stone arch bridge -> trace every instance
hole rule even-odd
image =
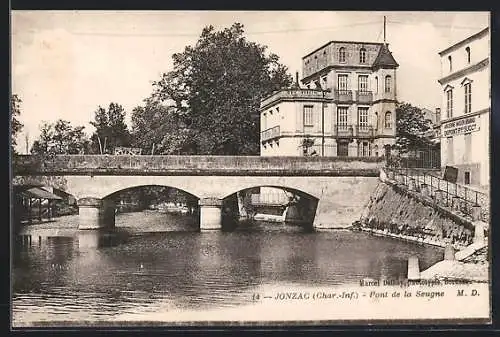
[[[229,196],[246,189],[265,186],[282,188],[307,196],[311,215],[310,222],[317,228],[329,228],[348,225],[359,218],[361,213],[377,183],[380,170],[384,165],[384,160],[377,158],[288,157],[230,156],[149,156],[105,155],[60,155],[49,157],[29,156],[16,156],[13,163],[13,176],[65,176],[67,183],[67,191],[78,199],[80,223],[80,228],[99,228],[109,221],[105,219],[111,217],[114,224],[114,205],[108,197],[117,191],[140,186],[155,185],[172,187],[185,191],[199,199],[200,215],[200,229],[221,229],[221,202]]]

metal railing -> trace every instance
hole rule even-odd
[[[322,99],[330,97],[328,92],[323,92],[317,89],[305,89],[301,88],[299,89],[282,89],[273,93],[262,100],[261,106],[265,106],[274,101],[278,99],[295,99],[299,98],[312,99]]]
[[[270,139],[275,138],[280,136],[280,127],[279,125],[271,128],[269,128],[261,132],[261,140],[262,142]]]
[[[356,93],[356,101],[360,103],[371,103],[373,100],[373,95],[371,91],[366,91],[357,90]]]
[[[439,147],[434,148],[430,147],[428,148],[421,148],[413,150],[408,153],[404,155],[390,155],[387,160],[387,167],[398,169],[403,168],[432,169],[441,170],[441,156]]]
[[[334,99],[341,102],[348,102],[353,100],[353,97],[352,90],[343,89],[337,90],[334,90]]]
[[[336,136],[347,137],[353,137],[354,134],[353,129],[353,125],[336,124],[334,127],[335,133]]]
[[[428,189],[429,196],[433,197],[434,201],[438,202],[437,197],[438,193],[443,194],[439,201],[444,207],[453,207],[454,203],[458,203],[457,209],[465,215],[472,216],[472,208],[475,206],[481,206],[481,219],[486,222],[489,222],[489,197],[484,193],[472,189],[465,186],[450,182],[424,170],[407,168],[391,168],[387,167],[386,170],[392,172],[394,180],[408,187],[413,183],[416,190],[420,191],[424,188]]]
[[[355,128],[356,132],[356,136],[361,137],[374,137],[374,127],[370,125],[356,125]]]

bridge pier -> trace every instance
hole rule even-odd
[[[78,229],[96,229],[110,227],[114,227],[115,223],[115,206],[114,201],[96,198],[82,198],[78,200],[79,214],[79,224]]]
[[[222,200],[217,198],[203,198],[199,200],[200,214],[200,230],[218,230],[222,229]]]

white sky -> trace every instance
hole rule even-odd
[[[248,40],[268,46],[270,52],[276,53],[294,77],[297,70],[301,77],[301,60],[303,56],[331,40],[349,40],[375,42],[383,42],[383,15],[387,17],[386,38],[394,57],[400,65],[397,78],[399,100],[433,110],[440,105],[440,87],[436,81],[440,76],[440,60],[437,53],[452,44],[489,26],[489,12],[376,12],[252,11],[248,12],[212,11],[134,11],[12,11],[11,21],[12,37],[12,92],[18,94],[23,101],[21,121],[25,126],[22,134],[18,136],[19,151],[25,151],[25,135],[29,135],[29,147],[39,134],[39,126],[42,121],[54,121],[60,118],[71,121],[73,125],[85,125],[87,134],[93,132],[90,122],[98,105],[106,106],[115,101],[125,107],[129,121],[132,109],[152,93],[152,82],[159,79],[161,74],[172,69],[172,54],[183,51],[185,46],[195,44],[203,27],[211,24],[217,29],[228,27],[235,22],[243,23]]]

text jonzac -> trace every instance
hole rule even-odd
[[[476,130],[477,125],[476,122],[475,117],[471,117],[469,118],[463,119],[445,124],[444,127],[443,137],[447,137],[459,134],[471,132]]]

